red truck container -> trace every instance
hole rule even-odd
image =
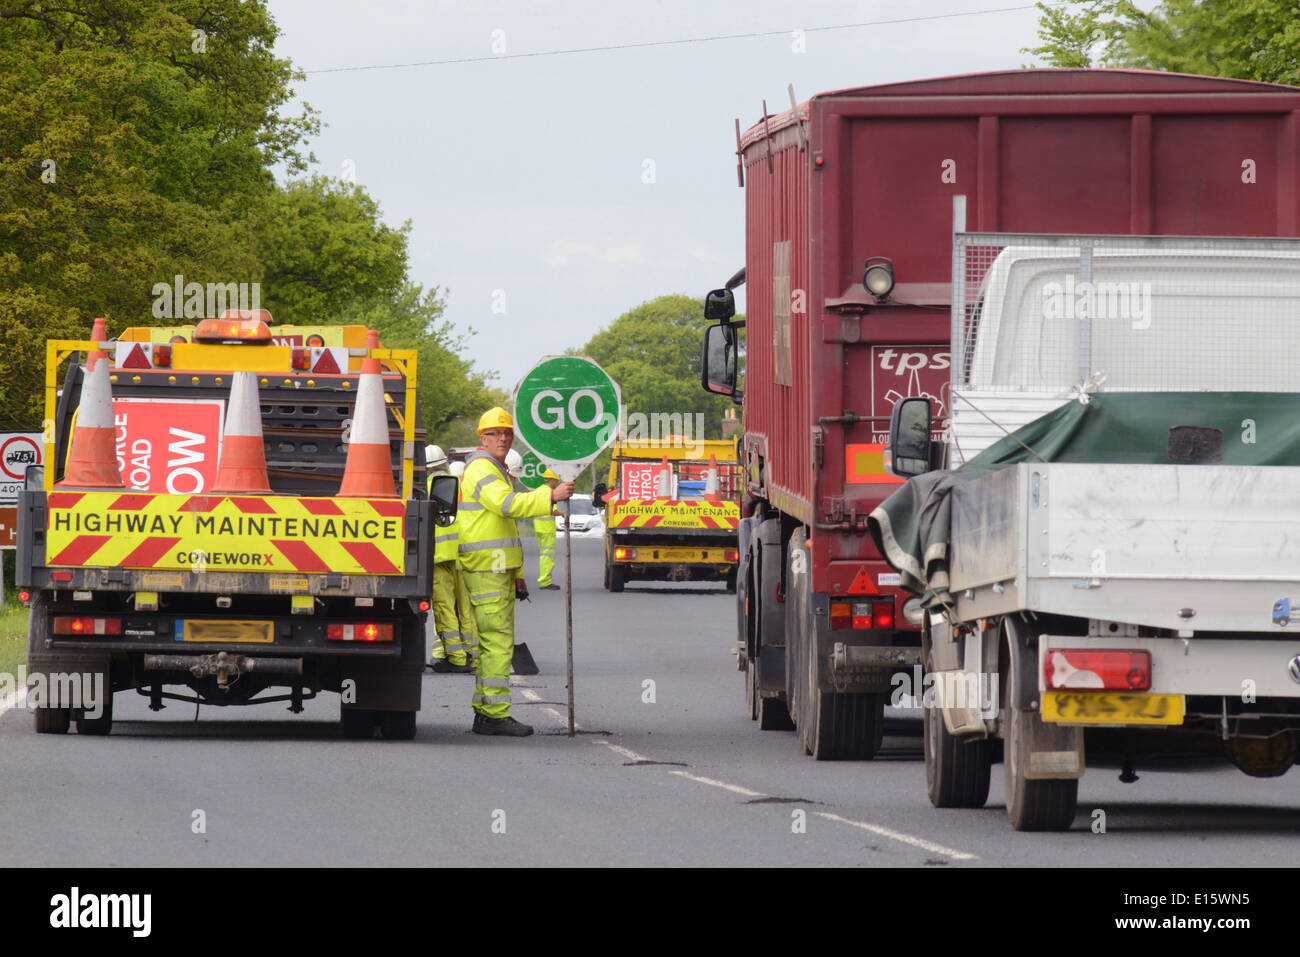
[[[890,413],[899,397],[930,395],[941,431],[948,404],[953,196],[966,195],[970,230],[1063,233],[1300,236],[1300,89],[1261,83],[1143,71],[1020,70],[867,87],[823,94],[752,126],[737,144],[746,196],[746,268],[707,299],[706,317],[725,321],[706,330],[703,385],[724,395],[735,389],[738,350],[732,288],[747,281],[742,460],[748,486],[738,582],[740,667],[746,671],[750,712],[765,729],[797,727],[801,746],[818,758],[871,758],[880,743],[883,706],[891,696],[920,695],[920,605],[894,586],[898,580],[865,533],[867,515],[902,482],[887,471],[884,460]],[[875,295],[865,285],[867,266],[881,285]]]

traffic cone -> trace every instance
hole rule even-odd
[[[218,471],[212,491],[226,493],[256,493],[267,494],[271,492],[265,456],[258,385],[255,372],[243,371],[233,373],[232,387],[226,414],[226,420]]]
[[[99,348],[89,352],[84,375],[76,426],[71,442],[64,478],[55,485],[59,488],[124,488],[116,457],[114,412],[109,375],[108,354]],[[97,344],[107,342],[106,319],[95,318],[91,339]]]
[[[352,420],[345,470],[339,493],[339,497],[397,497],[389,441],[389,433],[380,360],[369,355],[363,359]],[[365,347],[368,351],[379,348],[378,335],[375,330],[369,330]]]
[[[671,498],[672,492],[672,477],[671,470],[666,455],[663,458],[659,474],[656,495],[657,498]]]
[[[720,500],[719,481],[718,470],[715,455],[710,455],[709,466],[706,473],[706,482],[704,492],[705,499],[716,502]]]

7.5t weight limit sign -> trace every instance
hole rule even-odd
[[[563,356],[544,358],[528,372],[516,387],[514,397],[516,433],[563,480],[572,480],[613,441],[617,433],[621,395],[617,383],[594,362],[584,357]]]

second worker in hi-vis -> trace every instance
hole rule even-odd
[[[468,458],[460,486],[458,521],[460,535],[459,556],[479,632],[478,678],[473,700],[475,733],[516,736],[532,735],[533,729],[509,716],[511,700],[508,678],[514,650],[514,602],[528,593],[522,577],[523,553],[515,519],[549,516],[553,503],[572,497],[574,482],[561,482],[554,488],[542,487],[531,492],[515,492],[505,462],[514,440],[513,418],[498,406],[483,414],[477,428],[482,447]]]

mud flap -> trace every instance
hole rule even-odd
[[[1037,711],[1024,713],[1022,725],[1025,733],[1020,736],[1017,766],[1025,769],[1024,776],[1027,780],[1077,779],[1082,776],[1084,769],[1083,728],[1043,722]]]

